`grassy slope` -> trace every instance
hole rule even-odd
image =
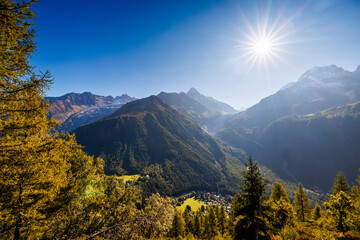
[[[187,205],[188,205],[192,208],[190,209],[195,212],[203,206],[206,207],[205,203],[201,201],[197,200],[196,201],[194,197],[186,199],[182,205],[177,207],[178,210],[182,212],[184,212]]]

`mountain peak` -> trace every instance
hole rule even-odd
[[[193,87],[192,88],[191,87],[187,93],[189,95],[200,95],[200,92]]]
[[[169,107],[165,102],[158,97],[153,95],[149,96],[149,97],[133,101],[126,104],[109,116],[109,118],[111,118],[124,114],[137,114],[145,111],[150,112],[156,112],[164,110],[164,109]]]
[[[306,72],[307,73],[313,73],[311,74],[318,73],[316,74],[323,73],[341,73],[345,71],[344,69],[333,64],[334,65],[324,66],[316,66]]]
[[[121,96],[116,96],[115,99],[118,104],[125,104],[132,101],[136,100],[138,99],[134,97],[130,97],[130,96],[126,94],[122,94]]]
[[[355,71],[356,73],[360,73],[360,64],[356,69]]]
[[[222,102],[216,100],[211,97],[206,96],[197,91],[196,89],[192,87],[187,93],[186,95],[195,100],[206,107],[210,112],[218,112],[224,114],[229,114],[236,113],[237,111],[229,105]]]
[[[339,67],[335,65],[331,65],[329,66],[325,66],[321,67],[317,66],[307,71],[302,75],[301,76],[298,81],[311,81],[313,82],[324,83],[325,78],[326,79],[342,77],[348,74],[349,74],[349,72],[340,67]]]

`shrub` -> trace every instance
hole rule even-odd
[[[298,239],[298,235],[299,236],[295,228],[288,225],[287,225],[280,231],[280,235],[281,239],[288,240],[294,240]]]

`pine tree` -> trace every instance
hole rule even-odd
[[[360,231],[360,174],[359,174],[355,184],[353,184],[351,191],[351,198],[353,202],[354,207],[354,211],[352,211],[350,216],[351,220],[351,228],[356,230],[359,231]],[[360,173],[360,168],[359,171]]]
[[[342,191],[348,194],[350,193],[350,187],[345,177],[341,171],[339,171],[339,172],[335,178],[331,194],[335,195],[341,191]]]
[[[241,194],[235,198],[239,202],[233,202],[232,207],[234,210],[233,214],[237,219],[235,226],[234,235],[234,239],[251,239],[255,240],[260,239],[268,235],[268,227],[266,223],[265,216],[266,209],[265,211],[264,201],[266,197],[265,194],[265,187],[267,183],[263,180],[261,175],[260,170],[256,163],[254,163],[250,157],[247,164],[245,164],[246,170],[243,171],[243,184],[240,186]]]
[[[185,229],[186,233],[188,233],[192,232],[192,224],[190,214],[189,216],[190,210],[188,209],[191,209],[189,205],[187,205],[183,214],[183,218],[185,222]]]
[[[307,196],[307,195],[304,190],[301,183],[299,183],[297,191],[295,193],[295,200],[294,202],[296,214],[299,220],[303,222],[305,222],[308,212],[309,214],[310,208],[310,201]]]
[[[171,233],[171,236],[176,238],[179,237],[183,237],[185,234],[185,222],[180,212],[176,210],[173,221]]]
[[[320,205],[318,204],[316,204],[312,212],[312,217],[314,221],[317,221],[321,216],[321,210],[322,212]]]
[[[324,206],[335,219],[337,229],[344,233],[349,229],[348,228],[347,221],[351,211],[355,208],[352,201],[350,197],[345,192],[341,191],[336,194],[331,194],[330,197],[329,201],[325,202],[323,206]]]
[[[217,222],[215,211],[213,207],[211,206],[210,205],[207,209],[207,212],[205,216],[205,217],[204,236],[208,239],[213,239],[217,234],[218,233]]]
[[[228,230],[231,236],[235,236],[235,226],[239,217],[241,214],[242,210],[243,196],[239,193],[238,193],[232,198],[231,205],[229,214],[228,229]]]
[[[292,217],[293,209],[287,194],[284,188],[280,183],[276,182],[274,185],[269,201],[267,203],[270,208],[271,222],[273,227],[275,231],[281,230],[288,222]]]
[[[358,176],[355,184],[353,184],[351,191],[351,195],[353,199],[356,203],[358,203],[359,206],[358,206],[360,209],[360,174]],[[359,173],[360,173],[360,169],[359,168]]]
[[[227,218],[225,208],[223,204],[220,209],[220,212],[218,218],[218,224],[220,233],[223,235],[225,234],[227,227]]]
[[[67,153],[60,148],[65,141],[59,134],[52,132],[52,127],[55,123],[47,118],[47,113],[48,104],[44,102],[43,96],[52,81],[49,72],[37,76],[34,72],[34,67],[29,64],[29,59],[35,50],[34,36],[35,32],[32,22],[35,16],[32,8],[35,1],[21,1],[1,0],[0,5],[0,43],[0,158],[0,231],[5,232],[13,232],[13,240],[28,237],[35,238],[41,231],[45,216],[43,212],[47,202],[52,201],[63,187],[67,185],[67,172],[70,166],[67,162]]]
[[[198,237],[199,239],[202,235],[202,228],[201,219],[202,213],[199,209],[196,213],[194,220],[194,225],[193,232],[194,236]]]
[[[172,221],[174,217],[175,209],[173,205],[173,198],[169,197],[163,197],[158,193],[151,195],[146,201],[146,206],[143,212],[148,215],[147,219],[148,218],[152,224],[151,228],[147,231],[146,236],[147,238],[152,239],[152,237],[164,237],[170,230],[172,226]],[[121,215],[118,217],[125,215],[120,212],[115,215]],[[132,190],[128,187],[125,192]],[[136,212],[135,208],[132,212]],[[141,199],[141,197],[138,198]]]
[[[275,182],[272,192],[270,196],[270,200],[273,201],[277,201],[281,199],[285,200],[286,202],[290,203],[290,201],[285,189],[282,184],[278,183],[280,182]]]
[[[215,205],[215,210],[214,208],[216,219],[217,219],[217,223],[219,224],[220,209],[220,207],[218,203]],[[216,226],[218,227],[220,226]]]
[[[83,231],[90,225],[93,218],[91,215],[95,209],[101,208],[97,203],[100,199],[104,200],[105,196],[105,191],[107,183],[113,190],[107,191],[107,195],[114,191],[114,184],[103,179],[103,160],[99,158],[94,160],[93,157],[88,156],[82,151],[81,146],[76,144],[74,136],[71,136],[62,146],[63,151],[68,152],[68,161],[72,163],[68,176],[69,180],[67,186],[61,190],[55,199],[47,204],[46,213],[46,217],[49,222],[49,229],[44,235],[45,239],[77,238],[83,235]],[[130,202],[128,197],[122,200]],[[97,230],[94,226],[92,231],[96,232]],[[100,211],[97,211],[97,216],[100,216]],[[128,191],[127,196],[133,195]],[[116,203],[117,207],[121,205],[119,202]],[[120,196],[115,194],[114,199]]]

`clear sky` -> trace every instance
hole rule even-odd
[[[244,106],[248,107],[280,89],[283,85],[297,80],[302,73],[315,66],[336,65],[352,72],[360,63],[360,1],[340,0],[298,0],[294,1],[278,0],[271,1],[239,0],[96,0],[43,0],[36,6],[38,35],[37,40],[38,52],[31,61],[40,70],[50,70],[55,78],[52,88],[48,93],[49,96],[58,96],[71,92],[81,92],[88,91],[101,95],[120,95],[124,93],[140,98],[159,93],[163,91],[174,92],[186,91],[193,86],[204,94],[225,102],[237,108]],[[258,40],[264,39],[267,50],[264,54],[258,48]]]

